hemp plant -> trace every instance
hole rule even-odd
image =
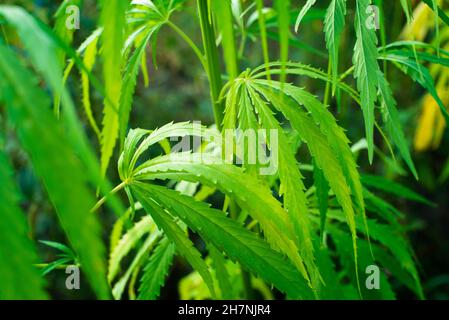
[[[404,214],[374,193],[379,190],[413,201],[430,204],[416,192],[384,177],[362,174],[359,163],[375,163],[376,144],[386,143],[395,161],[406,163],[409,173],[418,178],[386,67],[397,68],[426,90],[447,122],[449,117],[425,62],[447,66],[449,54],[439,47],[439,42],[397,41],[386,44],[383,1],[357,0],[304,1],[222,0],[99,0],[97,28],[75,50],[74,31],[66,27],[67,7],[82,5],[82,1],[64,0],[56,13],[54,25],[48,25],[19,6],[0,5],[0,23],[3,31],[0,40],[0,124],[12,129],[43,185],[68,240],[60,247],[74,253],[65,261],[76,261],[98,299],[157,299],[170,276],[171,267],[177,258],[189,263],[193,272],[178,282],[181,298],[243,299],[283,297],[293,299],[394,299],[398,282],[419,298],[424,297],[412,247],[407,238]],[[147,82],[148,51],[156,58],[158,40],[168,29],[191,49],[208,81],[214,122],[199,126],[192,122],[167,123],[157,128],[135,128],[131,118],[140,73]],[[0,298],[46,299],[45,280],[39,273],[35,245],[27,236],[27,226],[7,149],[6,128],[0,132]],[[365,134],[358,145],[350,141],[346,130],[338,122],[339,113],[333,111],[345,102],[362,112]],[[297,39],[308,28],[307,21],[320,22],[324,47],[318,50]],[[303,50],[325,58],[329,70],[292,59],[291,51]],[[449,20],[437,1],[422,1],[433,10],[437,28]],[[173,138],[200,138],[190,149],[174,153]],[[189,35],[175,18],[183,15],[195,19],[197,35]],[[90,94],[94,89],[103,99],[101,123],[96,118]],[[71,78],[79,80],[82,94],[79,101],[74,100],[66,85]],[[99,211],[117,215],[112,230],[100,223]],[[260,48],[257,65],[245,58],[250,44]],[[298,84],[298,79],[315,81],[321,89],[316,93]],[[412,21],[410,2],[401,0],[401,15]],[[352,36],[355,46],[342,51],[342,38]],[[275,154],[275,170],[262,173]],[[152,157],[149,149],[164,151],[160,156]],[[98,151],[87,137],[98,139]],[[101,235],[110,234],[108,247]],[[121,181],[116,181],[111,169],[117,172]],[[235,133],[226,141],[226,132]],[[262,156],[254,156],[263,147]],[[193,285],[197,293],[188,292]],[[360,151],[367,150],[367,159]]]

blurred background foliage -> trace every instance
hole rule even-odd
[[[399,71],[392,68],[387,70],[387,75],[398,103],[398,108],[406,135],[413,150],[413,156],[420,178],[417,182],[399,162],[394,162],[382,138],[376,137],[376,159],[373,165],[368,164],[366,152],[361,154],[359,161],[362,173],[380,175],[399,182],[422,194],[436,205],[431,207],[395,198],[386,194],[381,195],[407,215],[410,239],[420,264],[424,290],[428,299],[449,299],[449,181],[448,177],[449,139],[448,130],[444,130],[444,121],[436,103],[421,87]],[[164,28],[158,36],[155,65],[151,58],[152,53],[149,47],[146,56],[150,82],[146,85],[141,74],[138,82],[130,122],[135,127],[152,129],[172,121],[200,121],[208,125],[214,122],[206,76],[191,49],[168,28]],[[28,214],[31,238],[38,240],[52,240],[64,242],[64,236],[57,223],[55,214],[38,179],[34,176],[26,155],[21,151],[11,130],[5,141],[7,150],[14,162],[18,183],[24,196],[23,207]],[[290,60],[304,63],[327,70],[327,57],[322,23],[328,1],[318,0],[316,5],[304,19],[297,35],[293,32],[296,16],[305,1],[295,0],[292,7],[296,9],[291,22],[292,27]],[[435,39],[434,17],[432,11],[421,1],[412,1],[414,13],[412,23],[408,25],[399,0],[388,1],[376,0],[375,4],[382,8],[381,12],[385,26],[379,38],[385,37],[386,43],[398,40],[418,40],[432,43]],[[235,22],[247,25],[244,33],[237,29],[240,51],[245,53],[243,60],[248,67],[259,66],[263,60],[257,36],[259,31],[253,15],[255,10],[242,0],[243,7],[248,9]],[[354,144],[364,136],[363,116],[359,108],[348,98],[343,98],[339,111],[334,100],[331,107],[341,126],[347,130],[347,135]],[[54,15],[61,1],[47,0],[2,0],[2,4],[13,4],[21,6],[48,24],[54,24]],[[82,4],[81,27],[74,35],[74,46],[78,47],[95,29],[98,13],[96,0],[83,0]],[[94,298],[87,285],[81,284],[81,292],[71,292],[64,288],[65,270],[58,270],[47,275],[53,297],[67,299]],[[174,299],[179,297],[178,280],[190,273],[189,267],[178,260],[173,267],[172,275],[162,293],[161,298]],[[443,102],[449,106],[449,74],[446,66],[428,65],[437,85],[437,89]],[[188,14],[174,15],[173,19],[196,43],[202,43],[195,11]],[[354,33],[347,31],[342,40],[341,60],[342,70],[351,65],[352,51],[355,42]],[[293,77],[288,80],[306,88],[322,99],[325,93],[321,84],[308,78]],[[71,76],[67,85],[77,101],[81,101],[80,80],[79,76]],[[54,261],[58,251],[43,244],[39,246],[42,261]],[[180,282],[181,297],[188,298],[189,291],[202,289],[193,287],[195,283],[194,275],[190,275],[191,281]],[[101,115],[102,97],[93,90],[92,107],[98,123]],[[441,48],[449,51],[449,27],[441,23],[440,34]],[[276,56],[278,51],[275,30],[269,31],[269,50]],[[115,217],[105,209],[101,216],[106,230],[110,230]],[[88,122],[83,113],[79,112],[94,145],[99,146],[94,133],[89,129]],[[398,298],[410,298],[408,291],[398,290]],[[440,1],[442,8],[449,11],[449,1]],[[109,177],[117,177],[116,169],[110,168]],[[7,34],[9,42],[14,43],[14,34]],[[352,19],[354,12],[349,8],[348,19]],[[302,159],[300,154],[299,160],[304,163],[310,159]],[[189,6],[190,10],[194,10],[195,6]]]

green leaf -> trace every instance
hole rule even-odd
[[[97,124],[93,115],[92,110],[90,98],[90,85],[89,76],[88,72],[91,72],[96,60],[97,53],[97,49],[98,37],[93,37],[91,42],[87,44],[84,55],[83,60],[85,66],[87,70],[80,70],[81,75],[82,97],[82,101],[85,113],[90,124],[95,133],[101,142],[101,135],[100,130]]]
[[[171,241],[166,238],[163,238],[149,259],[145,267],[140,286],[138,300],[153,300],[159,298],[161,287],[163,286],[167,276],[175,254],[175,245]]]
[[[149,216],[144,218],[137,223],[123,236],[110,254],[108,272],[108,281],[112,282],[119,271],[120,267],[120,263],[122,260],[140,240],[145,234],[150,233],[155,231],[155,227],[154,223]]]
[[[361,96],[361,105],[364,117],[366,132],[366,137],[368,145],[369,160],[372,164],[374,152],[374,129],[375,115],[374,117],[375,102],[377,98],[377,93],[376,86],[378,82],[376,77],[380,71],[377,61],[377,38],[374,28],[368,28],[366,24],[369,18],[367,10],[371,2],[370,0],[358,0],[356,7],[355,30],[356,28],[356,42],[354,50],[353,62],[355,67],[354,71],[354,75],[357,80],[357,86]]]
[[[270,60],[268,46],[267,30],[264,12],[264,5],[263,0],[256,0],[257,10],[258,24],[259,26],[261,39],[263,55],[265,64],[268,64]],[[269,68],[267,65],[267,70],[268,74],[267,78],[269,79],[270,78],[269,73]]]
[[[335,227],[329,228],[339,256],[342,265],[354,286],[357,282],[354,275],[357,274],[365,275],[364,277],[366,280],[366,268],[371,265],[379,266],[373,259],[370,253],[370,247],[369,243],[363,240],[359,240],[359,248],[360,262],[356,271],[352,263],[348,263],[352,257],[351,251],[349,249],[351,241],[350,236]],[[361,286],[361,298],[371,300],[392,300],[396,298],[389,283],[384,271],[380,268],[380,290],[368,290],[365,285]]]
[[[166,179],[185,180],[203,183],[211,187],[215,187],[234,199],[242,209],[248,212],[253,218],[259,222],[269,243],[290,258],[301,273],[308,280],[307,272],[304,266],[303,258],[298,253],[298,248],[293,240],[295,238],[287,214],[282,208],[280,204],[272,195],[270,191],[256,178],[244,173],[242,169],[231,165],[209,164],[205,163],[213,163],[213,159],[207,159],[201,163],[199,159],[204,159],[205,154],[192,154],[182,158],[171,159],[169,155],[147,161],[134,171],[134,178],[139,180]]]
[[[0,261],[0,300],[45,299],[49,298],[44,289],[44,281],[39,274],[38,270],[32,265],[38,261],[35,248],[29,238],[27,232],[27,223],[24,214],[19,206],[19,198],[17,190],[12,178],[12,170],[2,149],[0,149],[0,227]],[[2,88],[2,82],[0,79],[0,88]],[[5,58],[2,53],[2,60]]]
[[[344,30],[346,10],[346,0],[332,0],[327,10],[324,26],[325,37],[326,41],[326,45],[330,55],[330,59],[332,64],[333,84],[333,88],[332,92],[335,93],[339,72],[338,63],[339,65],[339,54],[340,40],[342,33]]]
[[[307,216],[308,211],[307,200],[304,191],[303,177],[299,169],[295,156],[290,147],[288,139],[286,135],[269,108],[251,86],[247,86],[247,91],[254,105],[256,113],[258,114],[262,127],[268,130],[276,130],[278,138],[278,145],[270,146],[270,148],[278,148],[279,166],[279,177],[281,182],[279,194],[284,197],[284,207],[294,228],[301,254],[304,258],[304,260],[310,274],[315,273],[316,269],[314,262],[312,239],[311,235],[310,226]]]
[[[290,0],[275,0],[275,4],[278,16],[278,28],[280,47],[280,60],[283,65],[281,69],[282,70],[281,75],[281,82],[284,83],[286,79],[285,67],[285,63],[287,62],[289,54],[290,22]]]
[[[395,182],[379,176],[367,175],[362,175],[362,181],[364,185],[389,193],[398,197],[400,197],[431,206],[436,205],[419,194],[408,188],[400,184]]]
[[[49,247],[55,248],[56,249],[60,251],[66,255],[72,257],[72,258],[76,258],[76,256],[72,249],[65,245],[64,244],[52,241],[48,241],[40,240],[39,242]]]
[[[299,26],[302,20],[307,13],[310,9],[316,2],[316,0],[307,0],[307,1],[303,7],[298,15],[297,19],[295,23],[295,32],[298,32]]]
[[[120,96],[122,85],[121,69],[122,63],[122,52],[124,40],[125,14],[129,2],[125,0],[101,0],[101,25],[104,29],[102,35],[102,49],[103,73],[106,97],[104,103],[104,112],[101,147],[101,171],[104,176],[107,169],[114,149],[119,132],[119,110]]]
[[[314,180],[314,184],[316,188],[316,193],[319,211],[320,213],[320,231],[322,239],[324,240],[324,236],[325,226],[327,218],[328,201],[330,186],[329,188],[329,184],[325,178],[323,172],[320,168],[316,163],[314,160],[314,169],[313,173]]]
[[[278,253],[274,251],[254,234],[245,229],[236,222],[226,217],[222,211],[209,208],[206,204],[194,200],[190,197],[184,196],[174,191],[158,186],[138,183],[139,193],[142,192],[141,196],[145,197],[144,193],[155,198],[167,208],[172,214],[177,216],[192,229],[200,234],[203,239],[211,243],[219,249],[225,251],[230,258],[237,260],[248,270],[257,274],[267,281],[274,284],[278,289],[286,293],[292,298],[313,298],[312,292],[296,269]]]
[[[43,180],[48,193],[58,214],[60,222],[68,237],[72,246],[79,256],[82,266],[98,297],[105,298],[109,297],[104,266],[104,247],[100,237],[100,226],[95,216],[91,215],[90,210],[94,204],[94,199],[91,192],[88,188],[88,179],[79,159],[71,148],[71,141],[49,110],[49,102],[47,96],[38,88],[37,81],[33,75],[19,63],[10,50],[0,43],[0,50],[2,58],[0,62],[0,86],[6,94],[5,100],[8,117],[15,126],[21,144],[30,156],[35,171]],[[71,183],[61,183],[61,176],[67,181]]]
[[[208,243],[209,255],[210,259],[211,257],[212,262],[212,266],[215,272],[215,277],[217,280],[220,290],[221,295],[220,296],[223,300],[228,300],[233,298],[233,286],[231,283],[231,277],[227,269],[226,265],[227,261],[221,251],[215,248],[216,247]]]
[[[313,95],[302,89],[285,83],[281,91],[281,86],[278,82],[261,80],[255,80],[254,83],[258,84],[265,95],[273,100],[273,96],[266,88],[271,88],[281,92],[292,98],[297,103],[305,108],[312,118],[315,123],[318,124],[321,131],[327,140],[338,160],[345,176],[347,182],[350,187],[354,200],[356,211],[364,215],[364,210],[363,191],[355,160],[349,145],[349,141],[345,134],[343,129],[338,125],[334,117],[324,105]],[[294,108],[287,103],[283,104],[278,104],[278,107],[284,112],[288,112],[292,116],[296,112]]]
[[[59,7],[54,16],[55,20],[54,31],[57,36],[65,43],[69,46],[73,41],[74,29],[68,28],[67,25],[67,18],[68,20],[67,9],[71,6],[75,6],[79,7],[80,3],[80,0],[64,0]],[[61,47],[57,53],[58,57],[58,61],[61,66],[65,65],[66,61],[66,53]],[[55,112],[59,117],[60,99],[60,95],[56,92],[54,96],[54,102]]]
[[[112,290],[112,293],[115,299],[118,300],[121,298],[127,284],[133,274],[144,262],[147,256],[147,255],[158,242],[162,236],[161,232],[155,231],[149,235],[138,251],[124,275],[116,282]]]
[[[149,29],[143,39],[142,39],[133,53],[124,72],[122,87],[122,92],[120,98],[119,107],[120,129],[120,140],[122,144],[125,138],[128,125],[129,117],[132,105],[132,100],[136,85],[140,64],[146,49],[153,36],[156,36],[162,25],[163,24],[157,24]]]
[[[177,250],[202,277],[209,289],[212,296],[215,297],[215,291],[213,281],[207,265],[202,259],[200,254],[191,241],[175,221],[173,217],[151,198],[151,194],[146,193],[146,186],[141,183],[135,182],[130,186],[147,213],[151,215],[156,224],[175,245]]]
[[[75,112],[75,106],[68,93],[63,87],[62,74],[62,69],[58,62],[57,53],[59,48],[64,49],[80,68],[87,71],[83,63],[75,52],[63,42],[55,36],[47,26],[29,14],[23,8],[12,6],[2,5],[0,8],[0,15],[16,30],[33,66],[43,77],[50,88],[61,96],[64,115],[61,119],[68,139],[85,166],[85,173],[92,183],[100,187],[103,194],[108,194],[111,188],[109,182],[102,177],[100,170],[100,166],[94,153],[89,145],[81,124]],[[120,202],[113,196],[108,203],[115,213],[120,214],[124,211]],[[86,42],[81,46],[80,51],[84,50],[88,43],[97,37],[103,30],[99,29],[92,34]],[[90,74],[92,84],[101,92],[103,92],[94,77]]]
[[[446,124],[449,124],[449,114],[444,104],[438,95],[437,91],[435,87],[434,81],[428,69],[411,59],[401,56],[390,54],[383,56],[379,58],[395,63],[402,71],[410,76],[415,82],[419,83],[422,87],[426,89],[430,95],[434,98],[438,105],[443,116],[444,116]]]
[[[233,18],[231,8],[231,0],[223,0],[221,1],[213,1],[213,10],[217,19],[217,25],[220,31],[221,29],[222,41],[222,45],[224,54],[224,58],[226,65],[227,72],[230,78],[233,79],[238,76],[239,70],[237,60],[237,50],[235,42],[235,36],[234,31]]]
[[[378,82],[380,95],[382,99],[382,108],[383,120],[387,129],[389,134],[399,150],[405,162],[406,162],[416,179],[418,179],[418,175],[412,159],[410,153],[409,147],[405,138],[398,112],[396,106],[396,102],[390,87],[384,75],[379,71],[378,74]]]
[[[355,216],[352,200],[350,196],[351,191],[337,157],[329,144],[327,139],[314,122],[305,112],[293,103],[294,101],[285,97],[282,100],[274,95],[272,92],[263,88],[258,88],[274,106],[284,114],[291,124],[294,130],[297,131],[302,140],[306,143],[313,158],[323,172],[330,186],[336,195],[339,203],[342,207],[346,215],[348,224],[353,236],[353,242],[354,252],[356,252],[356,239]],[[337,133],[330,133],[335,137]],[[346,149],[350,148],[346,143]],[[289,87],[286,84],[285,88]]]

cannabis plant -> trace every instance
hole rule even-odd
[[[194,271],[179,281],[179,297],[189,299],[287,298],[292,299],[394,299],[398,282],[419,298],[424,298],[413,250],[405,234],[408,228],[404,214],[375,194],[378,190],[413,201],[429,204],[421,195],[384,177],[362,174],[358,164],[376,162],[375,152],[385,145],[397,163],[405,162],[410,175],[418,178],[386,67],[398,69],[424,89],[442,122],[449,120],[442,93],[434,84],[436,70],[428,71],[428,63],[442,69],[449,65],[449,53],[439,45],[447,41],[447,31],[439,32],[449,21],[438,0],[421,1],[429,10],[436,42],[426,44],[413,36],[387,43],[384,1],[356,0],[304,1],[222,0],[100,0],[97,28],[75,49],[76,29],[68,27],[68,13],[82,5],[82,0],[64,0],[55,14],[54,23],[46,24],[20,6],[0,5],[0,85],[1,129],[0,170],[0,297],[10,299],[48,299],[44,275],[64,265],[77,265],[99,299],[157,299],[170,276],[171,267],[177,258],[189,264]],[[214,123],[172,122],[156,128],[136,128],[131,119],[138,81],[148,82],[149,51],[157,65],[158,39],[170,30],[191,49],[208,80]],[[27,235],[27,225],[7,145],[12,131],[42,183],[66,235],[67,243],[44,242],[61,253],[56,261],[41,261],[37,256],[35,246]],[[337,119],[341,107],[360,109],[365,135],[352,142]],[[323,49],[314,48],[300,38],[312,20],[323,25]],[[324,57],[328,70],[292,58],[292,49]],[[189,35],[176,18],[195,18],[197,34]],[[401,13],[413,27],[412,2],[401,0]],[[91,95],[93,91],[102,97],[102,119],[98,122]],[[100,223],[100,211],[117,215],[112,229]],[[66,84],[71,80],[81,83],[81,98],[74,99]],[[258,62],[247,59],[249,48],[259,48]],[[353,47],[342,48],[342,39],[349,35],[355,39]],[[316,91],[299,83],[318,83]],[[173,143],[176,137],[188,142],[181,146]],[[101,235],[108,233],[108,248]]]

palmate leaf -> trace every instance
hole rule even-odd
[[[289,84],[284,84],[281,91],[281,85],[276,81],[254,80],[254,82],[268,98],[268,100],[276,99],[269,89],[274,90],[279,94],[284,94],[293,99],[298,104],[304,107],[310,115],[315,123],[319,124],[319,128],[327,139],[337,158],[343,171],[347,182],[350,187],[353,198],[356,211],[364,215],[364,206],[362,186],[354,157],[349,147],[349,141],[345,134],[343,129],[338,125],[334,117],[329,111],[318,99],[308,92],[302,89]],[[280,109],[283,107],[282,104],[278,104]]]
[[[19,199],[17,191],[12,179],[12,170],[2,149],[0,149],[0,239],[0,259],[2,262],[0,265],[0,300],[13,299],[46,299],[47,295],[44,289],[44,281],[33,264],[37,262],[37,255],[34,247],[27,234],[27,224],[24,214],[19,206]],[[0,80],[0,88],[2,88]]]
[[[175,245],[169,239],[165,238],[159,242],[159,244],[147,262],[144,269],[144,273],[141,279],[138,298],[140,300],[153,300],[159,297],[161,288],[164,284],[175,255]]]
[[[327,10],[324,26],[325,37],[326,41],[326,45],[330,55],[330,59],[332,64],[333,84],[332,92],[335,93],[336,88],[339,69],[338,67],[339,61],[339,51],[340,41],[341,35],[344,30],[346,10],[346,0],[332,0]]]
[[[237,201],[240,207],[247,211],[255,219],[259,221],[266,234],[270,244],[277,248],[290,257],[306,279],[309,279],[295,243],[293,232],[288,222],[286,213],[265,186],[261,185],[258,180],[246,174],[240,169],[234,166],[221,164],[216,165],[212,164],[218,159],[202,160],[202,154],[195,154],[178,157],[165,156],[150,160],[142,164],[138,168],[134,168],[140,156],[146,150],[153,144],[163,139],[174,136],[196,135],[205,138],[221,139],[220,133],[187,123],[177,123],[164,126],[150,133],[144,130],[132,130],[125,142],[124,150],[119,161],[119,170],[122,180],[133,179],[143,180],[148,179],[167,179],[186,180],[205,183],[213,188],[217,187],[223,192]],[[149,135],[138,146],[138,143],[145,135]],[[249,198],[258,200],[256,201],[248,201]]]
[[[319,128],[310,117],[291,100],[286,97],[282,99],[262,87],[259,89],[274,106],[284,114],[291,124],[294,130],[297,131],[302,140],[306,143],[313,158],[323,172],[325,176],[336,196],[346,215],[348,224],[353,236],[353,245],[356,258],[356,244],[355,215],[352,200],[350,195],[351,191],[337,157],[334,153],[326,138],[321,132]],[[349,148],[346,144],[348,150]]]
[[[101,151],[101,171],[104,176],[107,170],[119,133],[119,108],[120,96],[122,85],[121,69],[122,63],[122,52],[124,41],[125,15],[126,10],[129,4],[128,0],[101,0],[101,26],[103,27],[102,40],[102,48],[103,74],[105,86],[104,115],[103,121]]]
[[[361,98],[361,105],[364,117],[366,132],[366,137],[368,144],[369,161],[372,163],[374,152],[374,123],[375,119],[374,115],[375,103],[377,99],[377,92],[376,88],[377,82],[377,75],[380,70],[377,61],[377,38],[374,28],[369,28],[366,23],[369,19],[367,9],[371,2],[370,0],[358,0],[356,7],[356,16],[355,20],[356,40],[353,59],[354,67],[354,75],[357,80],[357,85]]]
[[[77,253],[86,275],[99,298],[105,298],[109,297],[104,266],[104,247],[100,238],[100,226],[96,218],[89,212],[94,203],[94,199],[88,187],[88,178],[79,160],[71,148],[72,142],[51,113],[48,107],[49,103],[47,96],[38,88],[37,80],[25,67],[20,64],[9,49],[0,43],[0,50],[2,58],[0,62],[0,88],[6,93],[4,99],[7,109],[8,118],[15,126],[21,145],[30,156],[35,171],[43,180],[48,193],[57,213],[62,226],[65,231],[72,246]],[[67,181],[71,183],[61,183],[61,176]]]
[[[146,191],[147,186],[139,182],[134,182],[131,187],[133,192],[147,213],[150,214],[157,225],[172,242],[174,243],[179,254],[184,257],[195,270],[200,274],[207,286],[212,296],[215,297],[215,290],[213,281],[210,273],[208,267],[201,257],[201,255],[186,234],[167,211],[152,199],[148,197]]]
[[[289,222],[287,214],[265,186],[260,183],[258,179],[244,173],[243,169],[230,165],[212,164],[218,159],[205,159],[205,154],[189,154],[182,158],[173,159],[169,156],[160,157],[148,161],[135,170],[133,179],[144,180],[165,179],[184,180],[203,183],[211,187],[215,187],[236,201],[241,208],[249,213],[254,219],[258,221],[268,241],[271,245],[289,257],[308,282],[309,278],[305,268],[303,259],[298,252],[292,227]]]
[[[166,188],[153,185],[138,183],[140,197],[148,198],[152,197],[167,208],[171,214],[177,216],[193,230],[199,233],[203,239],[211,243],[219,249],[225,251],[230,258],[238,261],[247,269],[259,275],[268,282],[272,283],[280,290],[287,293],[290,298],[313,298],[312,292],[298,271],[284,258],[277,252],[272,250],[266,243],[231,219],[227,218],[222,211],[212,209],[205,204]]]

